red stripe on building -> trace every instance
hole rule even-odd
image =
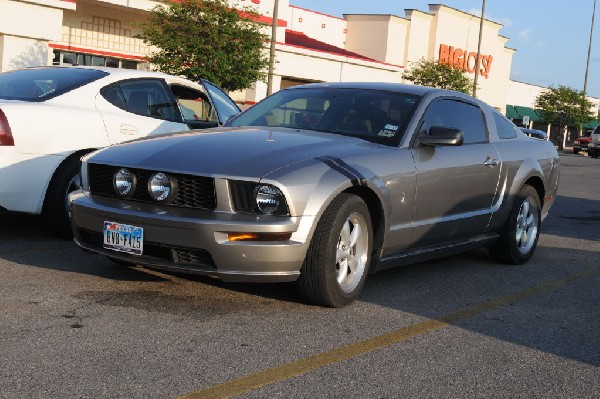
[[[51,48],[64,50],[83,53],[95,55],[100,55],[133,60],[142,61],[146,61],[145,57],[139,56],[130,55],[121,53],[110,52],[93,49],[81,48],[68,45],[65,45],[50,43],[47,45]]]
[[[75,4],[78,2],[75,0],[59,0],[61,1]]]

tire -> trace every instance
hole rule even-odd
[[[518,193],[507,221],[500,233],[500,238],[496,243],[488,248],[491,256],[495,259],[505,263],[518,265],[526,262],[533,254],[538,242],[541,222],[541,213],[540,200],[538,194],[534,188],[526,184]]]
[[[573,154],[579,154],[579,150],[575,148],[573,148]]]
[[[73,157],[66,160],[59,168],[52,179],[47,190],[42,213],[42,217],[45,225],[49,232],[55,235],[66,238],[72,237],[72,233],[70,221],[70,214],[67,199],[68,194],[80,188],[80,164],[79,157]]]
[[[327,208],[318,223],[301,270],[300,276],[296,283],[302,295],[312,304],[336,308],[345,306],[353,302],[361,291],[367,276],[371,258],[372,244],[372,228],[370,215],[367,206],[361,198],[355,195],[344,193],[337,197]]]
[[[589,155],[593,158],[598,158],[599,154],[597,151],[595,151],[589,152],[589,149],[588,151],[588,155]]]

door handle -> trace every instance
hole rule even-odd
[[[490,158],[492,157],[487,157],[485,161],[484,160],[484,165],[490,168],[492,168],[497,166],[500,164],[499,160],[495,159]]]
[[[126,124],[121,124],[120,128],[120,132],[123,134],[137,134],[138,131],[136,127],[132,125]]]

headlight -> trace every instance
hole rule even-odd
[[[164,201],[168,198],[172,191],[172,184],[170,178],[166,174],[158,172],[152,175],[148,182],[148,190],[150,195],[154,200],[159,201]]]
[[[262,185],[257,187],[255,200],[258,208],[262,213],[270,215],[275,214],[279,214],[278,210],[281,208],[282,204],[285,204],[285,199],[281,191],[277,188],[273,186],[267,185]]]
[[[250,213],[270,215],[283,216],[289,215],[289,209],[285,198],[281,190],[274,186],[267,184],[262,184],[253,182],[229,180],[229,185],[231,198],[234,211],[242,213]]]
[[[115,174],[113,180],[113,185],[115,190],[118,195],[122,197],[126,197],[132,195],[134,191],[135,183],[135,176],[128,170],[124,168],[120,168]]]

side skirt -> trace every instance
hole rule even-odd
[[[499,234],[492,234],[488,235],[480,236],[471,239],[448,243],[440,246],[436,246],[421,248],[415,250],[387,256],[380,259],[374,267],[371,267],[371,273],[375,273],[379,271],[399,266],[425,261],[433,259],[452,255],[480,248],[485,247],[493,243],[499,238]]]

